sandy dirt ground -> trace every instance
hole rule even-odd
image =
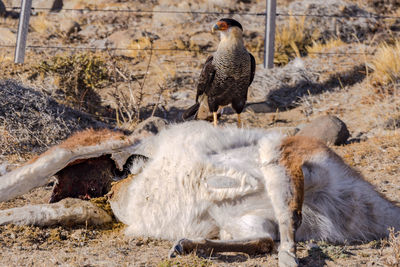
[[[346,57],[320,57],[317,64],[314,60],[304,60],[307,69],[321,69],[318,83],[327,88],[316,94],[300,96],[293,107],[262,113],[246,110],[242,117],[245,127],[271,128],[276,127],[293,127],[306,123],[319,116],[329,114],[339,116],[347,125],[351,135],[348,145],[330,146],[350,165],[362,173],[366,180],[373,184],[377,190],[390,200],[400,204],[400,87],[399,83],[386,88],[374,86],[365,56],[354,55]],[[69,227],[0,226],[0,266],[236,266],[277,266],[277,254],[250,256],[246,254],[231,253],[212,255],[193,254],[168,260],[167,254],[174,241],[158,240],[147,238],[128,239],[124,235],[124,225],[115,221],[101,227],[83,226]],[[156,102],[161,108],[155,113],[162,116],[168,109],[172,117],[176,109],[166,106],[176,100],[183,105],[190,104],[194,97],[196,80],[207,54],[181,53],[177,54],[154,54],[150,67],[148,52],[134,55],[118,55],[118,63],[106,65],[122,74],[116,78],[108,77],[110,82],[102,85],[97,95],[108,107],[93,111],[90,106],[84,111],[114,126],[126,126],[122,118],[115,117],[119,110],[129,106],[118,106],[115,94],[117,88],[129,93],[130,86],[144,90],[143,112],[150,115]],[[400,266],[400,233],[381,240],[374,240],[368,243],[346,244],[333,244],[311,240],[307,242],[298,244],[298,254],[301,266]],[[61,103],[66,104],[69,99],[66,92],[58,92],[57,88],[72,84],[70,80],[62,80],[59,75],[40,71],[39,64],[55,55],[41,51],[28,51],[26,64],[21,66],[9,65],[11,53],[3,51],[0,55],[1,65],[0,69],[1,77],[15,79],[26,85],[45,91]],[[171,28],[158,26],[148,14],[134,19],[125,14],[115,18],[105,15],[82,14],[82,19],[72,15],[67,19],[76,19],[85,28],[95,24],[98,39],[120,30],[141,24],[143,31],[160,29],[160,39],[168,39],[168,46],[174,41],[175,35],[186,34],[182,42],[185,48],[190,48],[190,36],[199,31],[184,24],[176,27],[176,31],[167,38]],[[44,16],[34,18],[34,27],[31,31],[30,38],[34,44],[88,44],[91,38],[90,28],[80,35],[71,32],[68,36],[59,26],[52,26],[57,17],[39,23]],[[48,203],[52,188],[48,185],[6,202],[0,203],[0,210],[31,204]],[[0,165],[3,161],[18,165],[34,155],[28,150],[17,154],[2,153]],[[248,22],[254,34],[245,38],[255,47],[262,36],[262,29],[256,27],[258,18]],[[233,113],[221,116],[221,124],[236,123],[236,117]],[[205,32],[216,16],[194,18],[209,23],[198,27]],[[157,1],[139,1],[144,10]],[[3,20],[14,28],[17,24],[16,20],[9,18]],[[340,51],[351,51],[350,45],[343,44]],[[0,125],[0,133],[5,136],[5,125]],[[263,6],[260,1],[254,1],[257,5],[254,10]],[[148,45],[140,43],[140,36],[133,36],[139,41],[134,45]],[[214,48],[217,39],[213,39],[209,48]],[[243,10],[251,10],[242,0]],[[137,122],[133,120],[129,129],[133,130]],[[168,23],[168,17],[159,17],[158,19]],[[397,122],[396,126],[387,125],[390,120]],[[142,79],[147,76],[146,84]],[[130,80],[128,73],[133,73]],[[113,114],[109,109],[116,109]]]

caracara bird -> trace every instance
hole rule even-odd
[[[209,56],[206,61],[199,78],[196,97],[196,103],[184,112],[182,117],[185,120],[194,115],[197,115],[202,102],[207,102],[209,111],[213,113],[213,119],[214,125],[217,125],[217,112],[220,107],[230,104],[237,114],[238,118],[238,126],[241,126],[240,114],[243,110],[246,104],[248,88],[253,80],[255,72],[255,60],[252,54],[247,51],[244,45],[243,38],[243,30],[242,26],[238,21],[228,18],[223,18],[216,23],[212,28],[212,32],[220,31],[221,39],[216,52],[213,56]]]

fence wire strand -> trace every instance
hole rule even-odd
[[[79,9],[63,8],[60,10],[55,11],[49,8],[32,7],[32,11],[49,11],[50,13],[63,11],[68,12],[111,12],[134,13],[146,13],[153,14],[157,13],[172,14],[190,14],[213,15],[234,15],[266,16],[266,12],[228,12],[206,11],[193,11],[151,10],[127,9],[107,9],[89,8]],[[86,47],[54,46],[27,45],[26,48],[35,50],[44,49],[71,50],[91,50],[95,51],[99,50],[108,51],[149,51],[153,52],[160,51],[195,52],[200,53],[211,53],[216,51],[207,49],[205,50],[196,49],[166,48],[126,48],[104,47]],[[277,12],[275,16],[290,17],[318,17],[325,18],[323,17],[332,18],[362,18],[385,19],[400,19],[398,16],[380,15],[370,13],[367,15],[339,15],[317,14],[301,14],[281,13]],[[350,52],[346,53],[332,52],[325,53],[321,52],[309,52],[306,54],[315,55],[328,55],[336,56],[359,55],[372,55],[375,53],[364,53]],[[1,48],[15,48],[15,45],[0,45]],[[5,10],[20,10],[22,7],[12,7]],[[259,50],[249,50],[255,53],[264,52],[264,48]]]
[[[135,48],[101,47],[80,47],[58,46],[48,46],[32,45],[28,45],[25,47],[33,50],[46,49],[69,50],[86,50],[86,51],[90,50],[97,51],[95,50],[110,51],[148,51],[152,52],[161,51],[166,52],[170,51],[181,52],[187,52],[208,53],[212,53],[217,50],[202,50],[198,49],[170,48]],[[312,55],[342,56],[355,55],[374,55],[374,53],[358,52],[349,52],[345,53],[337,52],[307,52],[307,54]],[[10,48],[14,49],[16,45],[0,45],[0,48]],[[264,49],[254,50],[249,49],[250,51],[255,53],[264,52]]]
[[[110,12],[133,13],[153,13],[176,14],[190,14],[213,15],[238,15],[261,16],[266,16],[266,12],[229,12],[207,11],[189,11],[155,10],[151,10],[129,9],[108,9],[88,8],[78,9],[64,8],[60,10],[55,11],[51,8],[32,7],[32,10],[37,11],[47,11],[56,13],[61,11],[72,12]],[[370,13],[367,15],[340,15],[318,14],[299,14],[281,13],[277,12],[275,16],[290,17],[311,17],[344,18],[363,18],[386,19],[400,19],[400,16],[381,15]],[[12,10],[20,10],[20,7],[11,7]]]

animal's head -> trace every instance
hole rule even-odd
[[[213,33],[217,31],[221,33],[222,38],[230,36],[238,37],[242,37],[243,29],[242,25],[237,21],[233,19],[229,18],[222,18],[213,25],[212,30]]]

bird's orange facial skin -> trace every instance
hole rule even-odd
[[[213,25],[212,32],[219,30],[220,31],[224,31],[228,29],[229,27],[227,23],[223,21],[218,21],[214,26]]]

